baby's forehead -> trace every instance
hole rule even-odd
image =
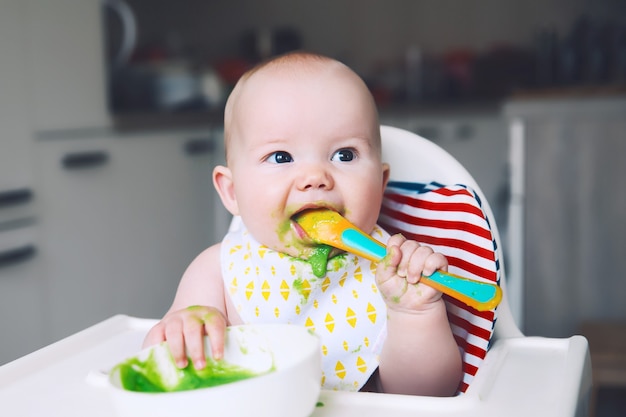
[[[232,110],[235,117],[244,115],[249,111],[256,111],[258,107],[281,99],[294,100],[298,98],[302,100],[333,100],[333,97],[342,97],[349,102],[368,103],[370,94],[369,90],[362,80],[348,68],[335,62],[321,63],[315,62],[309,65],[302,63],[291,65],[277,65],[269,66],[252,75],[242,83],[233,104]],[[320,95],[320,92],[333,92],[331,95]]]
[[[332,88],[334,92],[342,91],[338,94],[348,94],[353,96],[348,100],[352,101],[355,95],[359,97],[357,101],[361,103],[367,108],[372,107],[371,111],[367,110],[364,114],[372,114],[373,122],[378,126],[376,106],[366,85],[360,77],[351,69],[338,61],[326,57],[310,56],[293,56],[266,63],[244,75],[233,91],[227,105],[225,121],[225,136],[227,149],[230,142],[237,137],[238,125],[242,123],[247,123],[250,112],[256,113],[257,109],[264,104],[267,98],[275,99],[277,90],[296,92],[301,88],[310,90],[312,88]]]

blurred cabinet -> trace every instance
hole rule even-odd
[[[46,327],[50,337],[56,339],[89,326],[98,321],[118,313],[157,318],[163,315],[173,299],[179,280],[186,267],[197,254],[218,239],[213,219],[216,203],[211,174],[214,161],[214,143],[222,140],[208,130],[129,135],[47,136],[38,138],[36,149],[42,212],[41,227],[41,257],[45,267],[49,313],[46,318]]]
[[[520,224],[524,299],[524,332],[530,335],[564,337],[577,333],[583,320],[626,318],[626,282],[623,272],[626,268],[626,166],[626,97],[621,96],[568,99],[551,98],[519,100],[507,103],[505,112],[512,126],[512,140],[517,151],[512,154],[514,182],[520,186],[514,197],[521,205],[520,216],[514,221]]]
[[[2,337],[0,344],[0,364],[9,358],[14,358],[28,351],[41,347],[44,343],[43,306],[44,280],[41,274],[35,202],[37,197],[33,185],[30,133],[28,126],[27,102],[26,97],[27,78],[24,73],[25,40],[23,36],[23,17],[25,13],[25,4],[19,0],[0,0],[0,21],[0,333]]]
[[[0,193],[13,193],[19,190],[30,189],[32,185],[30,146],[30,132],[28,124],[27,101],[26,94],[28,80],[24,73],[24,65],[25,43],[21,26],[24,21],[20,19],[24,14],[24,4],[18,0],[2,0],[0,14]],[[0,199],[0,217],[0,221],[8,217],[7,210],[9,204],[2,204]]]

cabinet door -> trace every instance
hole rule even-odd
[[[43,139],[37,144],[42,192],[42,254],[49,283],[49,300],[51,308],[49,329],[56,338],[79,330],[114,314],[120,313],[157,318],[163,315],[172,301],[180,278],[186,267],[199,252],[214,242],[214,193],[211,181],[212,159],[212,139],[208,130],[163,134],[71,139]]]
[[[626,96],[573,100],[552,100],[520,101],[509,106],[508,112],[511,118],[523,121],[524,129],[523,141],[524,169],[513,171],[523,175],[517,183],[524,184],[523,207],[523,275],[525,292],[524,329],[526,334],[553,337],[567,337],[578,332],[583,321],[593,319],[624,319],[626,315],[624,299],[626,288],[623,272],[626,268],[626,223],[624,219],[626,204],[626,166],[623,162],[626,151]]]
[[[24,3],[20,0],[2,0],[0,4],[0,336],[0,365],[43,346],[42,298],[44,282],[40,273],[37,252],[37,227],[33,198],[30,151],[31,139],[28,128],[25,101],[24,53],[26,48],[23,41]]]
[[[26,80],[24,76],[24,60],[25,44],[23,40],[22,26],[24,22],[24,4],[17,0],[2,0],[0,7],[0,152],[0,194],[4,192],[12,192],[30,187],[31,181],[30,139],[28,126],[25,96]],[[0,222],[8,216],[0,214]]]

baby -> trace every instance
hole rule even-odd
[[[226,326],[247,323],[272,322],[302,324],[320,335],[323,363],[323,385],[324,389],[371,390],[393,393],[441,396],[454,395],[462,375],[461,357],[448,322],[445,305],[438,291],[419,283],[421,274],[429,275],[438,269],[447,270],[446,257],[400,235],[390,237],[376,225],[390,168],[381,159],[381,142],[377,110],[371,94],[361,78],[342,63],[323,56],[299,52],[277,57],[252,69],[241,78],[228,99],[225,110],[224,128],[227,166],[214,167],[213,182],[226,208],[241,219],[242,227],[228,233],[222,242],[203,251],[185,271],[171,308],[145,338],[145,346],[167,340],[178,367],[187,366],[186,348],[195,368],[204,368],[203,335],[209,335],[214,356],[221,359]],[[387,257],[378,264],[332,249],[325,274],[315,274],[307,261],[319,248],[292,219],[301,211],[321,207],[335,210],[361,229],[387,244]]]

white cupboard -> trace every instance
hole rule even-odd
[[[108,136],[104,133],[78,137],[39,136],[36,151],[42,210],[40,253],[46,268],[48,308],[46,327],[52,338],[70,334],[118,312],[144,317],[161,317],[172,301],[179,280],[187,265],[198,253],[216,240],[218,235],[212,220],[216,203],[211,178],[215,142],[222,138],[208,130],[202,130],[146,133]]]
[[[26,89],[27,78],[24,73],[24,66],[25,44],[21,25],[23,21],[20,17],[24,15],[24,5],[16,0],[2,0],[2,10],[0,10],[0,144],[0,193],[14,193],[20,190],[32,188],[31,162],[30,153]],[[7,205],[0,205],[0,221],[5,220],[15,213],[7,214]]]
[[[34,191],[30,139],[26,107],[27,99],[26,94],[27,78],[24,73],[24,59],[25,47],[22,27],[25,5],[20,0],[1,0],[0,21],[0,336],[0,364],[6,358],[12,358],[43,345],[43,294],[44,286],[38,249],[38,230],[35,212],[36,195]]]
[[[511,218],[520,228],[520,268],[524,294],[524,332],[530,335],[565,337],[580,331],[581,323],[586,320],[623,319],[626,315],[624,270],[626,266],[626,167],[626,96],[584,96],[575,97],[552,97],[519,99],[506,104],[505,113],[513,127],[511,140],[518,151],[512,159],[513,182],[517,184],[514,198],[520,206],[516,218]]]

